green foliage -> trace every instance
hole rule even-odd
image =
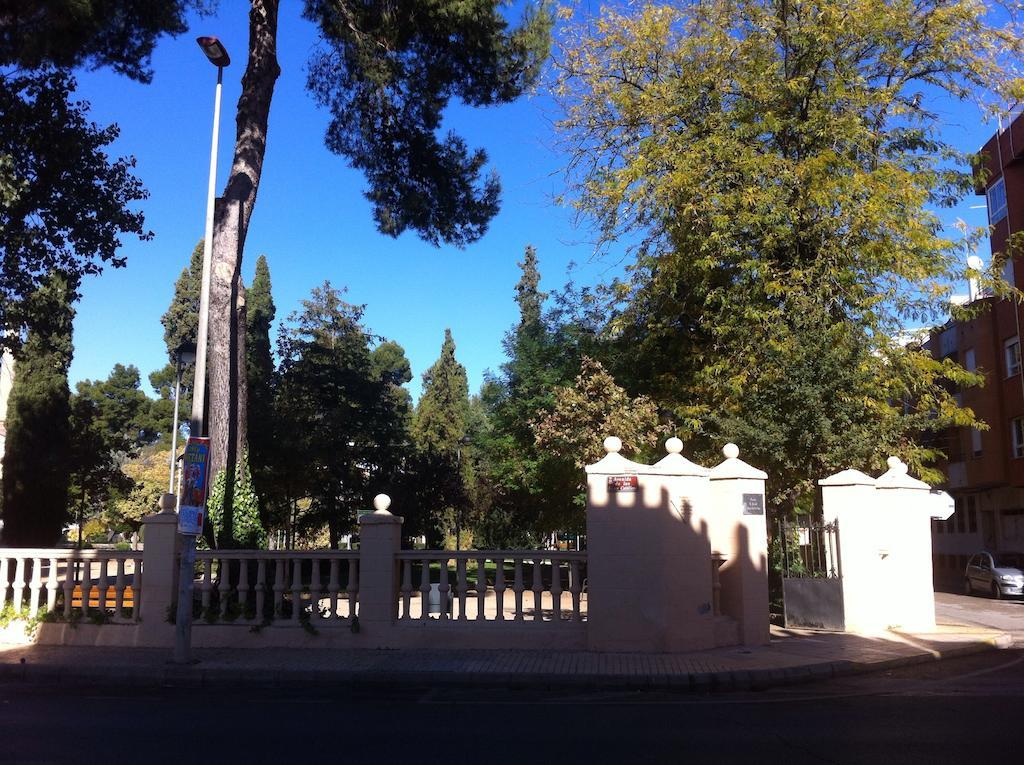
[[[388,489],[406,450],[407,395],[400,387],[408,378],[408,362],[398,344],[381,343],[371,352],[371,337],[361,322],[364,308],[346,303],[341,292],[327,283],[316,289],[280,331],[278,345],[280,363],[275,390],[273,486],[274,525],[286,527],[292,540],[301,534],[328,526],[330,546],[337,546],[340,535],[354,528],[357,515],[369,508],[374,494]]]
[[[579,475],[572,460],[538,447],[531,424],[552,412],[557,388],[570,384],[579,366],[581,344],[577,318],[557,309],[544,314],[546,295],[539,290],[540,276],[536,251],[529,246],[520,265],[522,275],[516,287],[516,299],[520,309],[520,320],[505,338],[504,344],[509,360],[502,368],[500,376],[489,378],[472,402],[470,424],[472,480],[470,494],[478,520],[475,528],[482,543],[500,547],[517,547],[535,544],[553,530],[579,527],[578,497]]]
[[[483,150],[470,151],[464,140],[451,132],[440,141],[437,135],[443,114],[453,96],[471,107],[511,102],[532,86],[549,51],[552,17],[546,6],[526,11],[522,25],[510,30],[496,0],[442,0],[438,2],[389,5],[328,0],[307,0],[304,15],[318,25],[324,45],[309,62],[307,87],[321,105],[329,108],[333,116],[325,137],[329,149],[346,157],[351,165],[365,172],[371,188],[365,194],[374,206],[374,217],[381,232],[395,237],[411,227],[429,242],[464,245],[481,237],[498,209],[499,183],[495,175],[480,177],[487,158]]]
[[[122,472],[131,480],[130,488],[123,492],[110,503],[108,513],[108,521],[114,528],[126,528],[137,532],[141,527],[141,520],[147,516],[159,511],[159,502],[161,495],[167,491],[169,478],[169,449],[146,449],[139,457],[124,463]]]
[[[818,477],[841,467],[868,468],[895,452],[923,475],[938,452],[916,440],[919,432],[973,424],[974,414],[957,406],[953,391],[979,380],[948,361],[934,361],[918,345],[893,342],[908,322],[941,321],[949,313],[949,283],[963,276],[962,264],[981,234],[948,239],[938,212],[974,190],[969,159],[942,139],[939,113],[928,106],[935,95],[962,101],[980,95],[994,106],[1019,92],[1017,65],[1024,46],[1015,26],[992,27],[983,2],[855,4],[824,0],[796,3],[712,1],[644,5],[630,12],[605,9],[593,24],[567,31],[559,86],[565,114],[561,127],[573,151],[571,180],[576,208],[595,221],[606,243],[625,237],[640,243],[627,280],[613,283],[605,293],[605,336],[631,356],[632,387],[664,405],[706,451],[726,438],[741,441],[746,455],[776,476],[778,497],[790,504]]]
[[[126,261],[116,253],[124,233],[147,239],[143,215],[129,208],[147,194],[133,173],[134,159],[110,160],[105,150],[118,136],[117,126],[101,128],[88,120],[87,103],[70,100],[76,83],[68,73],[46,68],[33,72],[17,71],[0,77],[0,145],[5,191],[0,197],[0,330],[13,330],[13,334],[0,334],[5,344],[17,346],[23,329],[33,324],[31,295],[42,287],[54,272],[63,272],[71,285],[77,285],[83,275],[100,273],[104,262],[121,267]],[[5,19],[0,36],[0,51],[9,26]]]
[[[132,79],[147,82],[151,79],[150,58],[158,38],[165,34],[175,35],[186,31],[185,15],[190,8],[203,10],[206,4],[199,0],[48,0],[27,0],[5,4],[3,22],[0,26],[0,65],[30,68],[53,65],[69,68],[83,66],[95,67],[106,66]]]
[[[271,474],[274,455],[272,411],[273,403],[274,364],[271,350],[270,329],[276,313],[271,291],[270,271],[265,256],[261,255],[257,261],[253,282],[246,292],[246,333],[247,423],[248,453],[254,484],[261,499],[269,497],[272,491]],[[270,512],[265,507],[261,516],[267,518]]]
[[[35,318],[25,343],[17,357],[17,371],[8,406],[7,435],[3,460],[3,542],[8,546],[51,547],[59,538],[67,514],[71,432],[68,372],[72,356],[73,286],[65,275],[53,273],[32,297],[32,313]]]
[[[665,429],[659,425],[657,408],[651,399],[645,396],[630,398],[598,361],[585,356],[574,385],[556,389],[554,407],[548,414],[531,423],[538,447],[549,450],[575,465],[581,476],[586,465],[595,463],[604,456],[603,440],[613,434],[621,439],[625,450],[634,454],[654,448]]]
[[[76,392],[71,398],[71,424],[70,497],[79,521],[100,515],[114,498],[129,495],[134,489],[132,478],[122,470],[122,462],[137,455],[140,446],[155,439],[151,421],[151,402],[140,389],[139,371],[133,366],[125,367],[117,363],[106,381],[82,381],[76,387]],[[149,513],[156,510],[155,500],[149,507]]]
[[[468,385],[465,367],[455,359],[455,345],[450,329],[446,329],[439,358],[423,375],[422,394],[417,406],[413,426],[413,434],[417,447],[422,450],[437,453],[455,453],[465,435],[468,410]]]
[[[423,387],[412,424],[412,435],[416,451],[406,479],[412,479],[415,486],[411,493],[416,497],[414,506],[421,515],[409,528],[419,525],[419,530],[438,544],[456,528],[468,525],[466,481],[470,460],[466,443],[469,411],[468,383],[465,368],[455,358],[455,344],[450,330],[446,329],[439,357],[423,375]]]
[[[260,517],[259,504],[249,467],[248,453],[246,451],[236,465],[234,490],[232,500],[233,506],[232,523],[229,537],[224,528],[224,510],[226,479],[226,471],[220,471],[214,479],[207,502],[208,514],[213,527],[218,549],[262,549],[266,543],[266,533]]]

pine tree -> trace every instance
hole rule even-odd
[[[54,273],[31,298],[33,324],[17,357],[18,371],[9,401],[6,449],[3,461],[3,541],[6,545],[45,547],[56,544],[67,516],[70,464],[70,398],[68,372],[73,353],[72,339],[73,301],[77,296],[73,285],[64,274]]]
[[[302,303],[302,310],[292,314],[279,336],[278,350],[281,363],[274,408],[275,440],[280,456],[274,463],[274,505],[287,511],[286,527],[291,528],[295,520],[303,530],[318,530],[327,525],[331,547],[337,546],[340,535],[353,529],[358,513],[367,509],[374,494],[385,489],[393,477],[395,456],[401,452],[405,426],[400,394],[394,389],[408,379],[408,364],[400,345],[382,342],[380,353],[370,352],[370,336],[361,321],[364,308],[343,301],[343,293],[326,282]],[[308,507],[297,513],[299,501],[309,499]]]

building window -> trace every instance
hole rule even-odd
[[[1024,418],[1017,418],[1011,421],[1011,434],[1012,440],[1013,456],[1017,458],[1024,457]]]
[[[967,498],[968,531],[971,533],[977,533],[977,499],[974,495]]]
[[[1007,216],[1007,200],[1004,182],[1001,176],[987,189],[987,198],[989,218],[990,225],[993,225]]]
[[[982,441],[982,434],[980,430],[976,428],[971,429],[972,450],[974,458],[982,455],[983,448]]]
[[[1021,370],[1021,354],[1020,341],[1018,335],[1007,339],[1004,343],[1005,359],[1007,371],[1007,378],[1019,374]]]
[[[977,368],[975,350],[972,348],[965,350],[964,359],[964,365],[966,370],[970,372],[975,372]]]

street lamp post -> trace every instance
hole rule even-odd
[[[183,366],[194,362],[196,357],[196,348],[195,344],[185,341],[175,351],[175,366],[176,370],[172,438],[170,457],[170,472],[168,493],[175,493],[175,471],[177,459],[177,440],[179,424],[179,406],[182,371]]]
[[[206,213],[197,341],[190,433],[196,437],[203,436],[205,423],[205,400],[211,270],[216,174],[223,68],[230,64],[230,58],[224,46],[217,37],[203,36],[196,39],[197,43],[212,64],[217,67],[217,72]],[[196,540],[194,535],[184,535],[180,559],[174,659],[176,663],[190,663],[193,586]]]

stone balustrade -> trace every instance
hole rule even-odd
[[[139,621],[142,593],[143,552],[127,551],[12,548],[0,548],[0,609],[11,603],[16,611],[26,612],[31,619],[39,614],[54,612],[69,621],[77,616],[88,617],[92,614],[102,614],[102,621],[135,622]]]
[[[203,618],[208,622],[237,622],[263,625],[309,623],[318,626],[349,625],[358,612],[359,574],[359,552],[338,550],[306,551],[207,550],[196,552],[196,592],[201,603]]]
[[[399,621],[497,621],[560,623],[564,621],[581,622],[586,620],[586,553],[571,551],[489,550],[451,551],[426,550],[422,551],[400,551],[395,556],[401,567]]]

